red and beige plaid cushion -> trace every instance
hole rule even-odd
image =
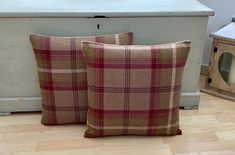
[[[83,49],[87,65],[88,91],[88,111],[87,122],[88,128],[85,133],[85,137],[97,137],[115,135],[174,135],[181,134],[179,127],[179,109],[181,90],[182,77],[184,68],[190,48],[190,41],[183,41],[174,43],[150,46],[140,45],[113,45],[91,42],[83,42]]]
[[[42,117],[41,122],[44,124],[53,125],[57,124],[80,123],[86,123],[87,107],[87,83],[86,66],[82,50],[81,43],[82,40],[93,41],[105,43],[116,44],[123,44],[125,45],[132,44],[132,33],[126,32],[128,33],[115,34],[99,36],[85,37],[53,37],[37,35],[30,35],[30,39],[35,55],[37,63],[38,69],[39,81],[41,90],[42,100]]]

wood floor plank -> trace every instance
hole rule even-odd
[[[186,125],[190,124],[193,125],[198,124],[202,125],[207,124],[205,125],[212,124],[217,124],[218,122],[215,116],[213,115],[197,115],[195,116],[182,116],[180,119],[180,124],[185,125],[183,124],[188,124]]]
[[[227,141],[225,142],[215,142],[197,143],[191,143],[183,144],[185,145],[175,143],[173,144],[168,144],[173,154],[174,153],[183,153],[200,152],[209,152],[214,151],[212,152],[225,151],[230,151],[234,152],[235,150],[235,141]]]
[[[216,132],[217,137],[222,141],[235,141],[235,130],[229,130],[231,131],[226,131]]]
[[[177,144],[181,143],[181,145],[187,145],[189,143],[195,143],[212,142],[219,141],[219,139],[215,133],[213,132],[201,132],[199,133],[187,133],[183,134],[180,136],[168,137],[164,137],[163,139],[164,143],[168,144],[177,143]]]

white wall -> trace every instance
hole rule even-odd
[[[215,16],[209,18],[208,29],[208,35],[212,32],[217,31],[217,30],[231,22],[233,16],[234,18],[235,16],[235,0],[199,0],[199,1],[215,11]],[[212,44],[212,39],[208,37],[206,43],[203,58],[203,64],[208,64],[209,62],[210,55]]]

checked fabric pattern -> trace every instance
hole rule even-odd
[[[115,34],[99,36],[85,37],[53,37],[37,35],[30,35],[30,39],[35,55],[38,68],[38,73],[42,99],[42,114],[41,123],[49,125],[63,124],[76,123],[86,123],[87,113],[87,83],[86,66],[85,61],[82,50],[81,43],[82,40],[93,41],[105,43],[116,44],[132,44],[132,33],[128,33]]]
[[[116,135],[174,135],[181,134],[179,127],[179,109],[183,71],[191,45],[191,41],[183,41],[174,43],[149,46],[141,45],[113,45],[91,42],[83,42],[83,49],[87,65],[88,87],[88,118],[87,122],[88,128],[85,132],[85,137],[98,137]]]

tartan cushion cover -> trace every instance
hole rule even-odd
[[[98,137],[114,135],[174,135],[181,134],[179,127],[179,108],[181,92],[181,87],[183,72],[184,68],[190,48],[191,41],[183,41],[174,43],[148,46],[146,45],[113,45],[91,42],[83,42],[83,50],[87,66],[88,90],[88,105],[87,122],[88,128],[85,132],[85,137]]]
[[[35,55],[38,68],[38,73],[42,99],[42,114],[41,123],[49,125],[63,124],[76,123],[86,123],[87,107],[87,83],[86,66],[85,61],[82,50],[81,43],[82,40],[93,41],[105,43],[116,44],[132,44],[132,32],[125,32],[125,33],[105,35],[100,36],[80,37],[56,37],[37,35],[30,35],[30,39]]]

